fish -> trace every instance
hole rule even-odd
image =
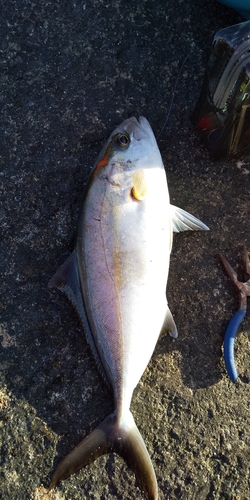
[[[78,311],[89,344],[101,375],[113,392],[113,411],[63,459],[52,476],[50,491],[61,481],[88,465],[102,455],[113,452],[121,456],[134,473],[141,489],[149,500],[158,500],[158,489],[156,476],[148,451],[130,410],[133,392],[150,360],[159,336],[167,332],[175,338],[179,334],[167,302],[166,290],[173,233],[186,230],[208,230],[207,226],[194,216],[170,203],[166,174],[159,149],[151,126],[145,117],[127,119],[113,131],[100,153],[90,173],[84,194],[80,215],[75,249],[49,282],[49,288],[57,288],[65,293]]]

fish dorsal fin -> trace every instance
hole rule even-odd
[[[77,263],[76,251],[74,250],[61,267],[57,271],[48,284],[49,288],[57,288],[66,294],[69,299],[75,307],[78,313],[84,329],[87,341],[90,346],[98,368],[107,385],[110,386],[110,383],[107,377],[93,337],[87,316],[82,295]]]
[[[171,212],[172,216],[173,231],[175,232],[179,232],[189,230],[209,230],[209,228],[202,222],[191,214],[180,208],[173,205],[170,205]]]
[[[178,337],[178,333],[176,325],[171,312],[168,306],[167,305],[167,310],[161,330],[160,335],[161,336],[162,336],[168,333],[168,334],[174,338],[176,338]]]

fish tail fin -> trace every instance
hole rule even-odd
[[[49,490],[53,489],[58,483],[86,466],[99,457],[107,453],[114,452],[121,456],[125,461],[130,469],[134,472],[141,488],[149,500],[158,500],[158,491],[156,478],[152,463],[141,435],[134,421],[132,414],[128,411],[125,418],[118,419],[116,412],[110,415],[97,427],[75,448],[63,459],[54,473],[51,482]]]

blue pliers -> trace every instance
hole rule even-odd
[[[236,367],[234,359],[234,340],[238,330],[239,326],[246,314],[247,306],[247,296],[250,296],[250,278],[247,282],[242,282],[238,280],[237,274],[223,255],[219,252],[219,256],[222,263],[228,276],[233,283],[237,289],[239,293],[239,308],[233,316],[230,321],[227,327],[224,339],[224,359],[227,372],[231,380],[234,382],[237,380],[238,376]],[[245,244],[243,247],[246,273],[250,276],[250,263],[249,254],[247,250]]]

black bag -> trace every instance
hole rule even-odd
[[[250,20],[221,30],[215,34],[210,55],[205,72],[204,80],[199,98],[190,119],[193,124],[201,133],[203,139],[212,156],[217,158],[236,153],[240,139],[250,124]]]

